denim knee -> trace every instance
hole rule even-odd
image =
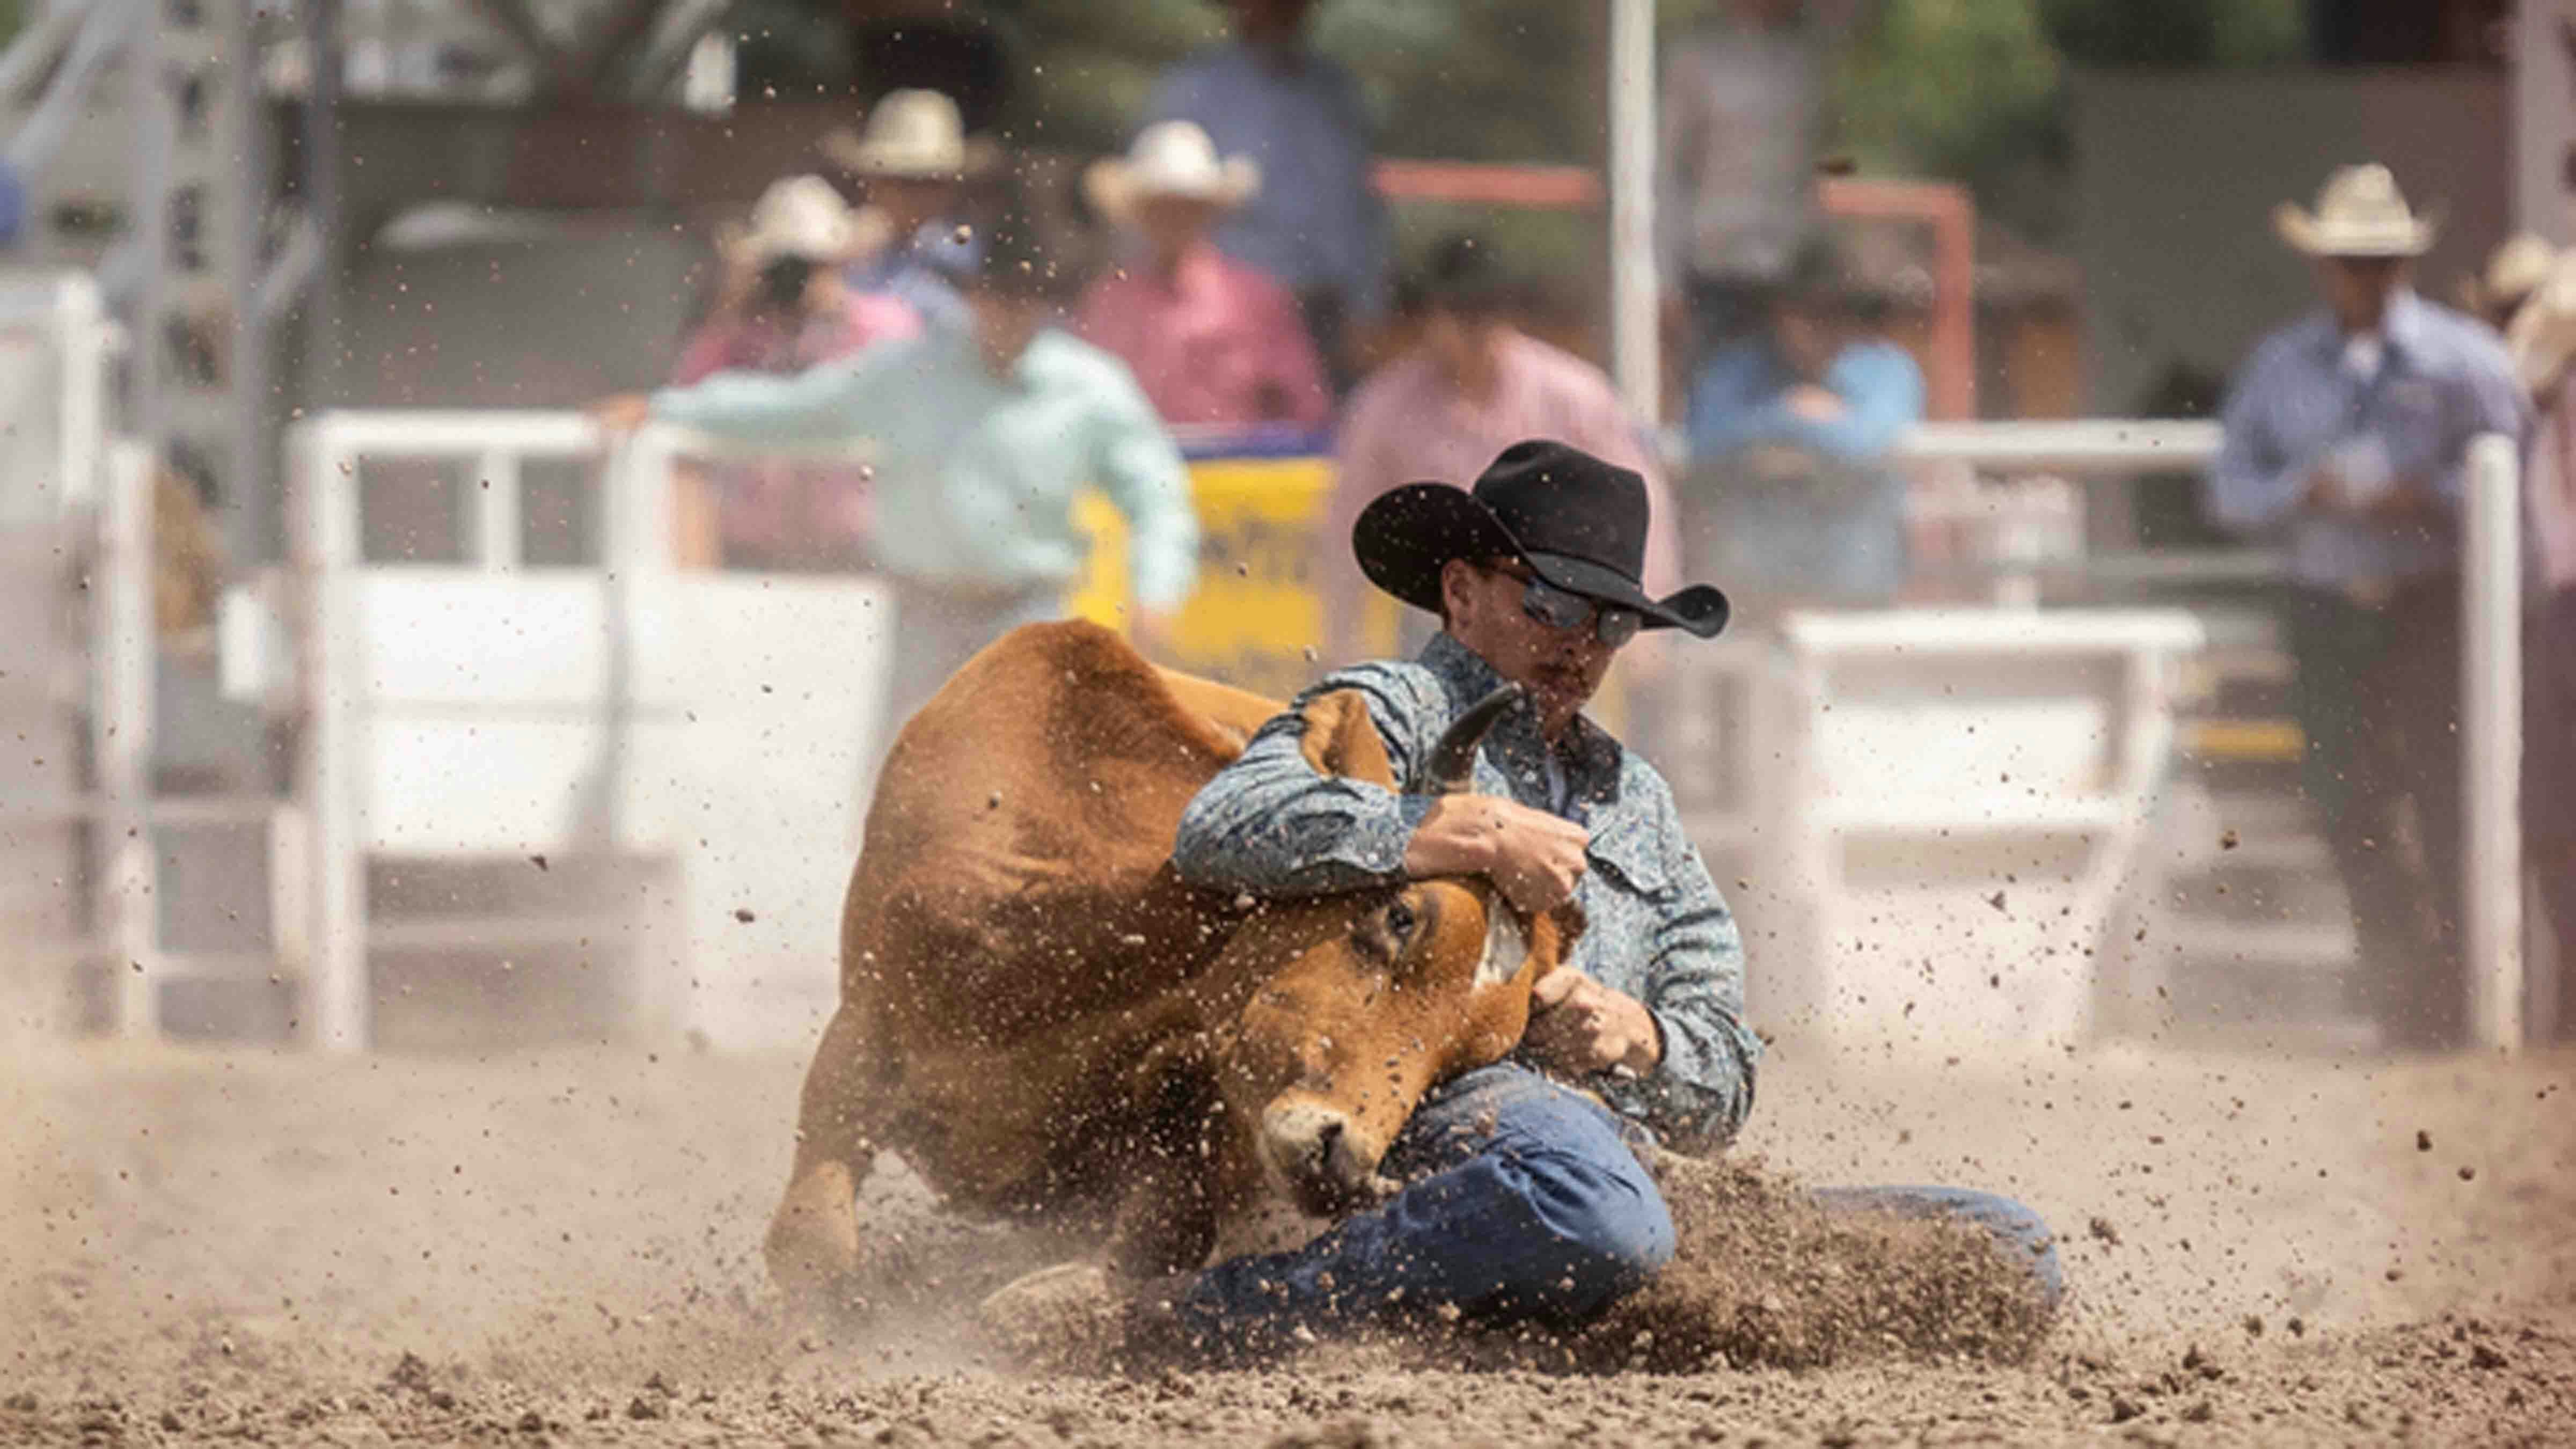
[[[1589,1143],[1514,1153],[1510,1157],[1540,1232],[1532,1235],[1530,1301],[1574,1317],[1590,1316],[1639,1286],[1673,1259],[1677,1243],[1670,1212],[1656,1185],[1624,1144],[1610,1136],[1600,1149]]]

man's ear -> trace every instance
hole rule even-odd
[[[1395,781],[1388,755],[1363,696],[1356,690],[1341,689],[1309,701],[1302,712],[1305,727],[1301,753],[1318,774],[1352,779],[1395,789]]]
[[[1439,577],[1444,620],[1455,620],[1461,617],[1463,610],[1465,581],[1470,577],[1470,566],[1463,559],[1450,559],[1442,565]]]

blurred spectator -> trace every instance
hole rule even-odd
[[[1282,421],[1320,427],[1331,409],[1320,365],[1294,300],[1274,279],[1221,253],[1207,238],[1216,221],[1260,190],[1259,167],[1242,156],[1219,159],[1206,133],[1190,121],[1169,121],[1146,127],[1125,157],[1096,162],[1084,179],[1091,201],[1102,217],[1131,231],[1142,255],[1091,285],[1077,314],[1082,335],[1125,360],[1167,424],[1240,425]]]
[[[1197,123],[1224,154],[1248,154],[1260,168],[1265,185],[1216,234],[1227,254],[1270,275],[1292,290],[1338,390],[1348,384],[1354,325],[1375,324],[1386,308],[1387,220],[1372,180],[1370,132],[1355,81],[1342,67],[1307,48],[1304,28],[1314,0],[1227,0],[1234,39],[1195,52],[1164,77],[1144,112],[1146,123],[1178,119]]]
[[[1087,555],[1071,511],[1078,490],[1095,485],[1127,516],[1136,641],[1151,654],[1167,649],[1170,617],[1193,587],[1198,533],[1182,459],[1127,370],[1114,357],[1057,329],[1065,303],[1080,285],[1079,272],[1048,257],[1030,225],[1015,219],[979,228],[978,268],[960,279],[972,323],[965,329],[937,328],[789,378],[724,373],[693,386],[611,401],[599,410],[611,425],[630,426],[651,417],[751,443],[776,445],[864,439],[874,448],[878,554],[894,587],[895,610],[884,739],[975,652],[1013,626],[1058,616]]]
[[[2534,234],[2523,231],[2505,240],[2490,256],[2481,273],[2463,280],[2458,291],[2462,308],[2503,334],[2526,302],[2548,278],[2557,257],[2549,242]]]
[[[823,139],[824,154],[856,178],[863,194],[846,273],[851,286],[862,293],[885,293],[906,302],[931,326],[965,325],[966,307],[948,276],[960,264],[971,264],[972,229],[961,230],[957,219],[964,180],[991,162],[991,147],[966,139],[957,105],[937,91],[907,89],[890,92],[869,112],[863,133],[835,130]]]
[[[1852,23],[1858,0],[1727,0],[1718,19],[1668,47],[1663,77],[1657,220],[1661,273],[1678,291],[1694,359],[1763,328],[1767,291],[1783,279],[1820,222],[1814,176],[1825,127],[1831,48]]]
[[[1671,591],[1678,572],[1670,499],[1643,430],[1625,411],[1607,377],[1589,363],[1524,334],[1507,318],[1512,298],[1485,245],[1474,236],[1452,235],[1436,245],[1423,275],[1408,288],[1422,321],[1418,344],[1367,380],[1350,401],[1338,442],[1335,477],[1312,564],[1324,611],[1327,666],[1363,658],[1362,609],[1369,590],[1350,553],[1351,530],[1368,502],[1390,489],[1415,480],[1475,477],[1507,446],[1532,437],[1561,441],[1644,475],[1650,491],[1652,527],[1647,543],[1645,584],[1658,595]]]
[[[2482,324],[2417,296],[2409,286],[2412,261],[2430,245],[2434,224],[2413,214],[2385,166],[2344,167],[2327,179],[2314,215],[2285,202],[2275,222],[2288,245],[2315,258],[2326,308],[2266,338],[2240,370],[2223,413],[2224,440],[2207,482],[2211,516],[2230,531],[2286,544],[2293,587],[2283,606],[2283,630],[2297,667],[2292,701],[2304,735],[2304,786],[2319,808],[2353,907],[2362,957],[2356,987],[2394,1045],[2437,1046],[2455,1042],[2464,1026],[2466,986],[2460,953],[2459,520],[2467,444],[2480,433],[2525,434],[2528,408],[2501,344]],[[2415,850],[2400,823],[2411,807]]]
[[[2535,872],[2556,945],[2557,1033],[2561,1040],[2576,1040],[2576,367],[2576,253],[2558,258],[2511,323],[2506,336],[2518,377],[2538,402],[2539,420],[2526,467],[2526,513],[2531,531],[2532,597],[2526,620],[2523,812],[2527,865]]]
[[[922,325],[911,307],[890,295],[854,293],[835,266],[848,251],[855,226],[848,208],[831,185],[819,177],[800,175],[773,184],[754,207],[748,227],[719,236],[720,263],[729,276],[718,310],[684,345],[671,381],[684,386],[725,371],[793,375],[879,342],[914,335]],[[870,488],[858,468],[773,461],[723,466],[705,477],[714,489],[712,529],[694,490],[683,487],[682,526],[692,533],[713,532],[718,546],[684,545],[683,552],[703,561],[710,551],[731,566],[770,569],[855,569],[868,562]]]
[[[745,226],[721,230],[717,239],[718,261],[728,275],[717,308],[684,345],[673,380],[687,384],[720,370],[793,372],[875,342],[920,331],[919,314],[897,298],[850,289],[834,264],[848,253],[858,230],[853,214],[829,182],[811,175],[786,178],[770,186],[756,203]]]
[[[176,638],[198,634],[215,622],[227,573],[224,544],[201,488],[180,468],[164,464],[154,468],[151,533],[153,562],[152,607],[156,633],[167,650]],[[210,638],[197,641],[210,646]]]
[[[1905,483],[1886,454],[1924,414],[1926,384],[1911,354],[1868,325],[1829,243],[1809,241],[1766,307],[1766,332],[1727,344],[1707,359],[1694,383],[1688,409],[1693,474],[1681,489],[1685,548],[1694,568],[1723,576],[1744,613],[1800,605],[1876,606],[1892,601],[1905,580]]]

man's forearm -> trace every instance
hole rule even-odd
[[[1316,773],[1299,752],[1297,737],[1273,726],[1189,804],[1181,820],[1172,856],[1176,870],[1193,885],[1270,897],[1312,896],[1367,888],[1405,879],[1405,853],[1430,800],[1397,795],[1379,786]]]

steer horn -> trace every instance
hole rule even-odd
[[[1522,699],[1525,691],[1518,683],[1505,683],[1467,709],[1450,725],[1432,749],[1429,766],[1433,794],[1464,794],[1471,788],[1475,758],[1486,734],[1506,710]]]

